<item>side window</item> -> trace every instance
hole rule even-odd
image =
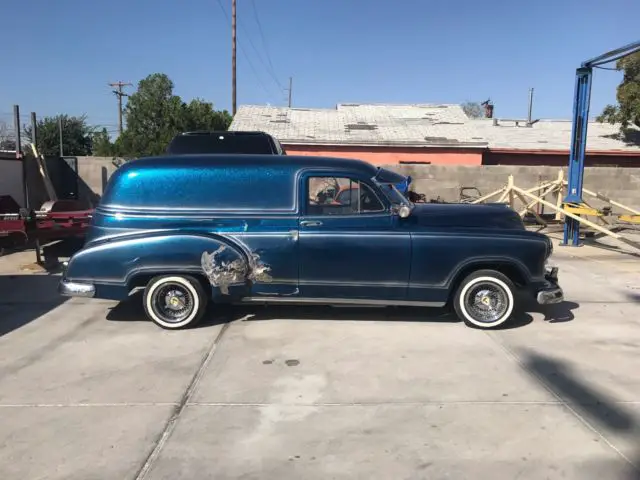
[[[375,193],[368,185],[348,178],[324,177],[309,177],[308,185],[307,214],[312,215],[350,215],[384,211],[384,206]]]

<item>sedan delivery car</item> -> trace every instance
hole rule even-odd
[[[135,290],[144,289],[143,302],[147,316],[162,328],[175,329],[193,325],[202,318],[208,303],[282,303],[348,305],[412,305],[432,307],[451,305],[462,320],[473,327],[492,328],[508,322],[517,306],[519,290],[524,290],[542,304],[561,302],[564,294],[557,284],[557,270],[545,266],[553,247],[547,236],[527,231],[517,213],[504,205],[411,204],[395,187],[407,179],[396,173],[356,160],[315,157],[260,155],[171,155],[130,161],[114,173],[95,212],[85,246],[70,259],[59,287],[61,295],[124,300]],[[334,196],[347,190],[349,195]]]

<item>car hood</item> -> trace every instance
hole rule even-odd
[[[521,217],[513,210],[504,204],[416,204],[409,219],[421,226],[462,227],[475,227],[509,229],[525,229]]]

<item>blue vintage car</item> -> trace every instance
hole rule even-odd
[[[546,236],[527,231],[519,215],[505,205],[412,204],[396,188],[408,178],[361,161],[334,158],[254,155],[170,155],[131,161],[114,172],[94,216],[86,243],[69,261],[59,287],[61,295],[123,300],[134,290],[144,289],[143,304],[148,317],[162,328],[175,329],[193,325],[201,319],[209,302],[330,304],[450,306],[470,326],[492,329],[511,319],[523,290],[542,304],[562,302],[563,294],[557,283],[557,270],[546,267],[553,245]]]

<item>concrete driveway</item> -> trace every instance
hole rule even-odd
[[[420,309],[282,308],[226,309],[197,329],[168,333],[145,321],[139,304],[64,299],[55,294],[56,276],[22,273],[9,265],[11,256],[0,260],[0,479],[148,479],[207,478],[340,479],[463,478],[530,479],[553,478],[589,479],[640,478],[640,260],[587,246],[581,249],[557,249],[555,258],[568,302],[553,309],[522,314],[513,328],[491,332],[473,331],[436,310],[427,317]]]

